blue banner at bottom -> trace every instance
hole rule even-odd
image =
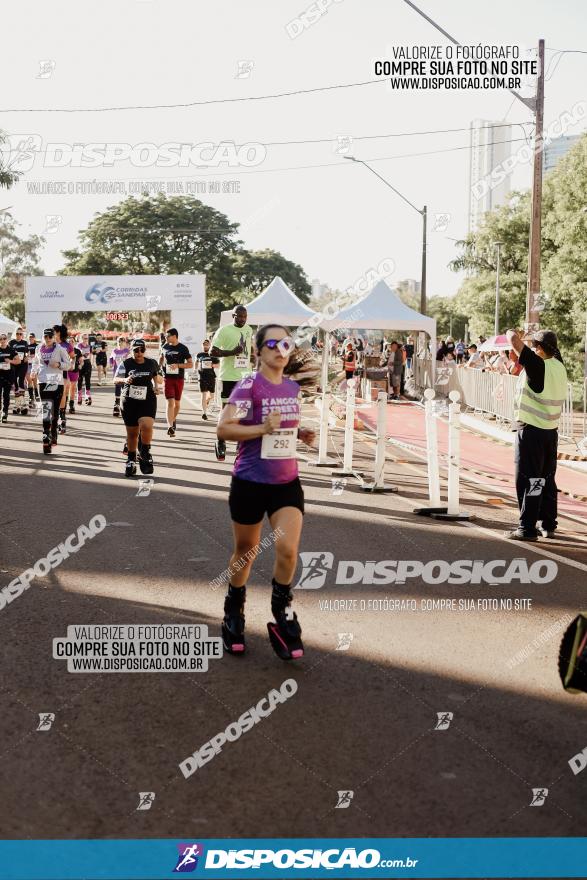
[[[224,880],[237,878],[317,878],[421,878],[587,878],[587,838],[440,838],[264,839],[34,840],[0,840],[0,880],[162,880],[182,874]]]

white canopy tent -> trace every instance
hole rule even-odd
[[[408,306],[401,301],[397,293],[388,286],[385,281],[381,280],[360,300],[344,308],[332,318],[324,322],[322,326],[329,330],[340,329],[390,330],[426,332],[434,342],[436,335],[436,320],[421,314]]]
[[[16,322],[2,314],[0,314],[0,332],[4,332],[8,334],[13,334],[14,330],[20,325]]]
[[[276,276],[263,292],[250,302],[245,304],[248,312],[247,323],[251,325],[258,326],[276,321],[289,327],[297,327],[310,321],[316,313],[305,304],[296,295],[280,277]],[[226,310],[221,313],[220,326],[232,323],[232,310]]]

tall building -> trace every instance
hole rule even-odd
[[[319,279],[312,279],[311,284],[312,291],[311,298],[313,301],[317,301],[328,292],[329,288],[327,284],[321,283]]]
[[[470,126],[469,181],[469,200],[468,223],[469,232],[473,232],[478,228],[485,213],[505,203],[511,188],[510,182],[511,172],[495,183],[489,176],[511,154],[511,125],[479,119],[473,121]]]
[[[581,135],[572,135],[568,136],[561,136],[557,138],[553,138],[544,148],[543,157],[543,171],[545,173],[553,169],[561,158],[567,153],[576,142],[580,139]]]

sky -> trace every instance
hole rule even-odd
[[[427,204],[429,214],[428,295],[454,295],[462,279],[446,265],[456,254],[455,241],[467,233],[469,123],[476,118],[528,123],[532,113],[507,91],[397,91],[374,76],[374,61],[392,57],[392,46],[447,46],[447,40],[402,0],[332,0],[321,17],[304,29],[299,14],[314,6],[305,0],[216,0],[107,0],[99,4],[57,0],[9,5],[4,8],[0,58],[0,126],[14,143],[28,139],[42,147],[16,187],[0,191],[0,209],[9,207],[24,234],[46,234],[41,263],[45,274],[53,274],[63,266],[62,250],[76,246],[78,232],[98,213],[125,197],[119,193],[80,192],[80,183],[109,182],[127,190],[138,181],[219,184],[221,191],[197,196],[241,225],[240,236],[248,249],[273,248],[302,266],[310,278],[343,290],[383,264],[389,281],[421,277],[421,217],[363,166],[344,159],[339,138],[352,138],[351,154],[368,162],[418,209]],[[548,49],[587,49],[587,8],[582,0],[494,0],[489,4],[466,0],[418,0],[416,4],[462,44],[506,44],[532,48],[542,36]],[[105,167],[45,167],[54,153],[47,144],[153,144],[158,150],[166,142],[251,144],[251,166],[167,167],[153,163],[143,168],[130,159]],[[586,98],[587,54],[565,54],[548,66],[555,52],[547,51],[545,126]],[[140,107],[208,101],[227,98],[222,103],[176,108],[88,111],[93,108]],[[365,85],[260,100],[230,101],[353,83]],[[531,168],[518,165],[511,180],[514,188],[528,188]],[[73,192],[39,193],[40,184],[54,181]],[[585,118],[567,132],[576,135],[586,129]],[[515,126],[511,138],[522,139],[522,128]]]

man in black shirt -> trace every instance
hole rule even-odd
[[[170,328],[165,334],[166,340],[161,349],[160,364],[163,368],[165,379],[165,396],[167,403],[167,412],[168,436],[174,437],[176,432],[176,422],[180,407],[180,403],[183,390],[185,369],[193,369],[193,363],[191,354],[188,347],[178,341],[178,331],[174,328]]]
[[[8,414],[11,388],[14,381],[14,374],[16,359],[13,354],[13,351],[8,342],[7,334],[4,332],[0,332],[0,406],[2,411],[1,420],[4,423],[8,421]]]
[[[122,415],[127,435],[126,449],[128,456],[125,468],[125,476],[132,477],[136,475],[137,450],[139,447],[139,466],[143,474],[152,474],[154,466],[150,450],[157,405],[156,395],[160,393],[161,379],[157,360],[145,357],[146,345],[144,339],[135,339],[132,344],[132,357],[125,359],[117,369],[114,382],[123,386],[122,395]]]
[[[567,393],[567,374],[558,350],[556,333],[546,330],[535,332],[531,339],[532,349],[526,345],[515,330],[507,330],[508,341],[519,356],[519,364],[525,369],[518,379],[514,412],[517,428],[515,452],[516,489],[520,511],[519,528],[507,534],[509,538],[516,540],[535,541],[538,536],[554,538],[557,526],[557,490],[555,479],[557,462],[558,424]],[[541,529],[536,528],[540,520]]]
[[[14,414],[18,414],[27,415],[28,409],[25,400],[25,383],[28,365],[27,361],[28,349],[28,343],[25,338],[22,328],[18,327],[15,332],[15,338],[11,340],[9,344],[12,352],[15,359],[14,363],[13,378],[15,393],[15,401]]]
[[[210,400],[215,391],[216,376],[214,366],[220,364],[220,358],[211,358],[210,349],[211,344],[209,339],[205,339],[202,344],[203,350],[196,355],[196,361],[199,374],[199,382],[201,395],[202,417],[204,420],[208,420],[207,410]]]

